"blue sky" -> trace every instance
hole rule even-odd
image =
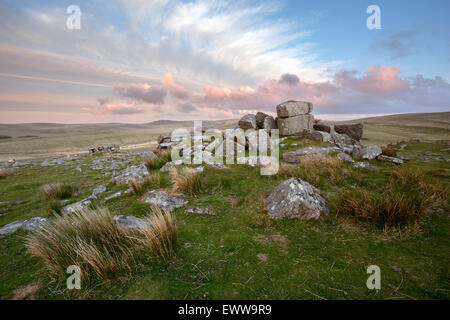
[[[0,0],[0,122],[144,122],[162,119],[211,119],[236,118],[246,113],[262,110],[273,114],[276,104],[288,99],[308,100],[314,102],[314,113],[320,118],[347,119],[379,114],[445,111],[450,110],[450,23],[447,16],[450,9],[450,1],[357,0],[327,1],[183,1],[169,0],[147,1],[142,0],[116,1],[18,1]],[[381,8],[381,30],[369,30],[366,26],[366,8],[374,3]],[[80,30],[69,30],[66,26],[68,5],[78,5],[82,13]]]

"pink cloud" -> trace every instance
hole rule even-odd
[[[101,108],[95,108],[87,107],[81,108],[81,111],[91,113],[97,115],[113,114],[124,115],[142,113],[143,111],[142,109],[131,104],[122,103],[118,104],[110,103],[106,103],[108,104],[104,104]]]

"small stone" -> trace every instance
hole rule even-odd
[[[351,156],[345,153],[339,152],[336,156],[339,160],[343,161],[354,162],[354,161]]]
[[[369,163],[370,162],[365,161],[363,162],[355,162],[354,165],[355,168],[364,168],[372,170],[376,169],[377,168]]]
[[[215,215],[215,214],[212,210],[205,208],[194,207],[194,208],[189,209],[185,210],[185,213],[193,213],[202,214],[211,215]]]
[[[146,220],[142,219],[132,216],[117,215],[113,218],[116,223],[117,223],[118,227],[131,232],[142,231],[146,228],[148,227],[152,227],[151,223]]]
[[[147,203],[158,207],[162,210],[166,210],[170,212],[174,211],[175,209],[180,208],[188,204],[189,202],[186,197],[179,195],[174,196],[170,196],[165,190],[153,190],[143,195],[141,202]]]
[[[354,159],[373,159],[380,155],[381,155],[382,151],[380,147],[376,145],[371,145],[369,146],[363,146],[355,147],[352,155]]]
[[[403,164],[404,162],[404,161],[398,158],[386,156],[384,155],[379,155],[377,158],[377,160],[389,162],[396,164]]]
[[[96,196],[100,194],[105,192],[108,189],[105,186],[101,185],[99,186],[93,190],[93,195]]]

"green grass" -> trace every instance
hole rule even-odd
[[[0,239],[0,297],[7,299],[14,289],[41,278],[43,285],[34,295],[41,299],[67,299],[71,298],[108,299],[320,299],[450,299],[449,273],[450,225],[448,196],[434,205],[430,204],[416,223],[406,227],[386,229],[379,225],[355,218],[347,213],[338,213],[332,200],[346,189],[368,190],[381,193],[391,181],[391,173],[398,168],[392,164],[371,160],[378,170],[353,169],[349,162],[341,167],[351,173],[339,180],[327,179],[328,170],[318,172],[322,175],[315,183],[329,203],[331,211],[329,217],[317,221],[273,220],[267,214],[263,201],[273,188],[287,177],[280,176],[261,176],[258,169],[242,165],[228,165],[229,169],[220,170],[207,166],[202,174],[202,192],[188,197],[189,205],[175,211],[178,230],[178,246],[175,259],[170,263],[148,263],[140,259],[141,270],[130,273],[118,274],[115,279],[74,292],[65,289],[65,280],[53,281],[45,271],[42,261],[30,255],[25,249],[22,231]],[[17,170],[16,175],[0,181],[0,201],[23,200],[20,204],[11,205],[6,216],[0,216],[0,226],[19,219],[37,216],[50,216],[47,203],[39,192],[40,185],[56,181],[80,185],[81,194],[69,199],[73,202],[87,197],[98,184],[107,185],[110,177],[104,177],[102,171],[89,170],[91,162],[99,156],[81,158],[79,162],[64,166],[27,168]],[[119,190],[125,190],[128,186],[108,185],[108,192],[100,196],[99,202],[115,214],[144,216],[150,207],[138,201],[140,195],[128,195],[102,203],[102,198]],[[401,167],[421,171],[435,183],[440,183],[448,188],[450,163],[442,161],[421,161],[412,158]],[[368,290],[365,284],[367,279],[366,268],[371,264],[379,265],[382,273],[382,289],[378,292]],[[441,152],[449,145],[434,143],[412,143],[398,155],[413,154],[417,152]],[[291,150],[307,145],[321,143],[289,138],[283,150]],[[183,213],[189,207],[207,207],[215,212],[216,216],[209,216]],[[161,173],[161,187],[171,189],[170,173]],[[136,158],[130,165],[145,162],[144,158]],[[74,169],[79,165],[86,171],[81,175]],[[257,258],[261,253],[267,257],[267,262]],[[404,272],[395,272],[391,266],[400,267]]]

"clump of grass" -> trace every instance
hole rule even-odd
[[[163,150],[165,151],[156,151],[156,156],[151,156],[153,157],[148,158],[145,164],[148,170],[149,171],[157,169],[159,169],[166,163],[170,161],[171,161],[171,154],[169,151]]]
[[[382,150],[382,154],[388,156],[393,157],[397,157],[397,150],[395,148],[389,147],[383,147]]]
[[[62,183],[52,183],[50,184],[46,184],[41,187],[41,191],[44,196],[46,200],[55,199],[65,199],[70,197],[77,191],[76,187],[70,184]]]
[[[392,185],[388,185],[384,192],[363,190],[354,190],[356,191],[344,190],[340,191],[336,197],[334,205],[338,214],[345,213],[371,222],[380,227],[401,227],[416,221],[423,213],[426,207],[426,197],[422,194],[418,192],[404,192],[396,188]]]
[[[13,174],[14,174],[14,169],[10,168],[4,168],[0,169],[0,179],[4,179]]]
[[[59,201],[53,199],[48,202],[48,211],[51,215],[53,213],[60,214],[61,210],[63,206]]]
[[[175,193],[179,192],[184,193],[191,195],[195,195],[200,193],[203,187],[200,173],[191,168],[184,167],[179,171],[174,168],[170,171],[172,183],[172,191]]]
[[[175,252],[177,241],[177,230],[175,220],[169,212],[163,213],[157,206],[152,206],[152,210],[153,214],[151,216],[147,216],[146,219],[152,226],[152,228],[144,228],[141,233],[143,236],[137,239],[138,243],[144,248],[147,248],[160,256],[163,260],[167,262],[175,256]]]
[[[95,209],[88,209],[56,218],[50,223],[30,234],[26,238],[26,246],[30,253],[43,259],[45,265],[52,274],[63,277],[66,275],[66,268],[72,264],[80,267],[83,279],[108,279],[122,272],[130,271],[137,267],[136,261],[140,257],[146,257],[150,255],[160,254],[166,260],[173,257],[176,238],[176,231],[175,222],[169,212],[164,214],[159,211],[154,214],[148,214],[144,219],[150,222],[149,226],[143,225],[140,230],[132,232],[118,228],[112,214],[105,207]]]
[[[339,185],[345,177],[351,174],[351,170],[345,168],[339,159],[325,156],[318,156],[316,157],[306,157],[301,160],[298,166],[289,165],[285,164],[281,164],[278,173],[283,176],[292,177],[298,177],[307,181],[317,186],[321,185],[325,178],[327,182],[331,182]]]
[[[159,188],[161,184],[161,178],[159,173],[154,173],[156,174],[152,174],[144,176],[144,178],[140,179],[130,179],[129,182],[133,194],[139,195],[141,194],[150,187],[152,187]]]

